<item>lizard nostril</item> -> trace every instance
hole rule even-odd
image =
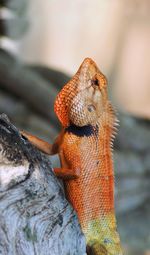
[[[99,86],[99,80],[96,78],[92,80],[92,85],[95,86]]]

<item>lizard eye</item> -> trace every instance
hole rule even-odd
[[[92,112],[96,110],[95,106],[93,105],[88,105],[87,108],[89,112]]]
[[[99,86],[99,80],[96,78],[92,80],[92,86]]]

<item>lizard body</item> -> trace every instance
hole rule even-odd
[[[54,110],[62,125],[63,129],[61,133],[53,145],[48,147],[47,143],[40,145],[27,135],[31,142],[47,153],[51,154],[55,153],[59,153],[62,168],[55,169],[56,174],[64,179],[64,184],[66,196],[76,211],[78,215],[81,226],[86,238],[87,246],[87,253],[91,255],[122,255],[119,236],[116,229],[116,224],[114,204],[114,177],[112,156],[111,143],[115,128],[115,123],[116,119],[114,111],[107,97],[107,82],[105,77],[99,70],[93,60],[86,58],[73,78],[62,89],[56,98]]]

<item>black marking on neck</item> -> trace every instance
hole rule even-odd
[[[93,125],[88,125],[81,127],[77,126],[73,124],[72,124],[64,130],[67,131],[65,132],[71,133],[77,136],[81,137],[85,136],[88,137],[92,135],[97,135],[98,130],[97,127],[91,126]]]

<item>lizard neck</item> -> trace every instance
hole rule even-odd
[[[79,137],[83,137],[84,136],[89,137],[94,134],[94,129],[92,125],[88,125],[80,127],[73,124],[71,124],[71,125],[66,128],[65,127],[65,132],[71,133]]]

